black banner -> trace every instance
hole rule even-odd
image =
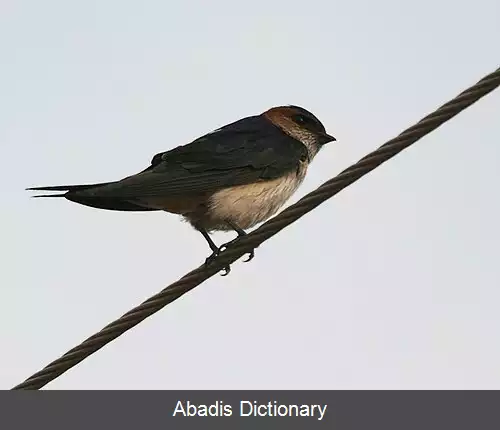
[[[308,429],[319,428],[342,429],[382,429],[386,430],[437,429],[500,429],[500,396],[498,391],[6,391],[0,393],[0,428],[8,430],[25,428],[76,429],[195,429],[214,425],[219,429],[246,429],[265,428]]]

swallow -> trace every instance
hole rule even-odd
[[[63,197],[70,201],[94,208],[118,211],[163,211],[180,215],[203,235],[213,253],[204,261],[207,266],[229,245],[240,237],[246,235],[246,230],[266,220],[277,212],[299,187],[305,176],[310,163],[324,145],[337,139],[327,133],[323,124],[314,114],[299,106],[290,105],[274,107],[258,115],[247,117],[219,128],[185,145],[154,155],[150,164],[145,170],[117,181],[93,184],[34,187],[26,190],[45,191],[63,191],[63,193],[36,195],[32,197]],[[220,246],[216,245],[209,235],[214,231],[234,231],[238,235],[235,239]],[[245,261],[250,261],[254,256],[253,249]],[[225,276],[229,273],[231,267],[225,267]]]

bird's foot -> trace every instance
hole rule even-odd
[[[239,239],[239,237],[235,239],[222,245],[218,248],[214,249],[212,253],[205,261],[205,265],[208,266],[214,262],[216,258],[220,255],[220,253],[225,251],[230,245]],[[222,269],[223,271],[222,276],[226,276],[231,272],[230,264]],[[242,261],[248,262],[253,259],[255,255],[253,250],[248,253],[248,257]]]
[[[240,239],[240,236],[231,241],[224,244],[219,247],[219,252],[222,252],[227,249],[228,245],[229,246]],[[254,250],[252,250],[246,254],[248,254],[248,255],[247,259],[243,260],[243,262],[247,262],[251,261],[254,257],[255,255]]]
[[[221,247],[214,249],[212,253],[209,257],[206,258],[205,262],[205,266],[207,267],[214,262],[214,261],[219,255],[222,251]],[[222,269],[223,273],[222,272],[221,276],[226,276],[230,273],[231,269],[229,265],[227,266],[226,266]]]

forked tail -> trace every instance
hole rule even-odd
[[[129,201],[118,198],[108,197],[110,196],[100,197],[98,192],[96,193],[88,193],[82,192],[93,188],[97,189],[104,186],[112,184],[111,182],[107,183],[103,183],[83,185],[71,185],[49,186],[27,188],[27,190],[34,191],[64,191],[63,193],[51,194],[41,194],[32,196],[36,198],[45,197],[63,197],[71,201],[87,206],[102,209],[118,211],[151,211],[155,209],[144,207]]]

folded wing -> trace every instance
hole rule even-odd
[[[297,169],[299,162],[307,157],[307,150],[305,146],[287,135],[264,118],[257,116],[238,121],[206,135],[187,145],[178,147],[166,152],[155,155],[150,166],[140,173],[109,184],[73,191],[76,195],[98,198],[132,200],[137,198],[158,197],[166,196],[170,197],[196,195],[208,193],[227,187],[274,179]]]

